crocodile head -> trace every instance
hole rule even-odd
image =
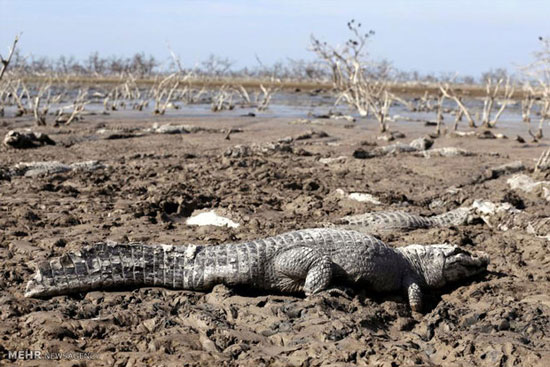
[[[474,252],[469,252],[462,249],[457,246],[451,245],[447,245],[440,249],[442,252],[445,260],[443,266],[442,275],[446,283],[458,281],[468,278],[486,271],[489,261],[489,256],[485,253],[480,251]]]
[[[413,265],[423,276],[427,285],[434,288],[441,287],[453,282],[461,281],[486,271],[489,261],[489,257],[486,253],[480,252],[469,252],[457,246],[448,244],[427,245],[429,246],[414,245],[408,246],[403,248],[405,254],[410,260]]]

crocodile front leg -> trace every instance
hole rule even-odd
[[[272,287],[282,292],[291,292],[289,293],[303,292],[308,296],[327,289],[331,282],[332,278],[332,262],[329,257],[312,248],[301,246],[297,246],[282,251],[273,258],[271,266],[272,271],[269,275]]]
[[[411,309],[416,312],[421,312],[423,304],[423,294],[420,285],[415,279],[409,278],[405,280],[405,285],[408,299]]]

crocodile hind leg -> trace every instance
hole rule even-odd
[[[295,293],[303,291],[308,296],[327,289],[331,282],[332,278],[332,262],[330,258],[309,247],[298,246],[291,248],[285,250],[273,258],[273,277],[272,282],[275,288],[283,292]]]

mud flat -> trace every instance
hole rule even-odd
[[[104,239],[173,244],[235,242],[278,234],[284,231],[315,226],[343,216],[377,210],[403,210],[428,216],[470,204],[476,199],[509,204],[533,218],[550,218],[549,202],[539,193],[512,189],[507,182],[509,174],[481,179],[486,170],[520,160],[528,173],[547,146],[547,139],[537,144],[515,142],[515,131],[497,130],[511,139],[478,139],[474,137],[441,137],[430,149],[457,147],[473,155],[431,156],[403,153],[360,159],[353,156],[357,149],[368,151],[394,142],[379,141],[375,122],[359,121],[355,126],[341,120],[318,126],[291,123],[291,118],[208,117],[131,119],[123,117],[91,116],[68,127],[35,129],[46,134],[57,143],[30,149],[0,148],[0,258],[3,266],[0,275],[0,353],[17,350],[37,350],[46,353],[88,353],[93,360],[59,360],[59,366],[88,365],[122,366],[153,365],[286,365],[305,366],[334,365],[417,365],[544,366],[550,356],[550,255],[548,238],[517,228],[505,230],[481,222],[459,227],[426,229],[380,235],[390,246],[447,242],[491,254],[489,273],[475,280],[428,296],[425,313],[412,314],[402,296],[370,294],[367,290],[355,290],[349,298],[330,294],[309,298],[252,293],[218,286],[210,293],[147,288],[92,293],[41,300],[23,298],[24,286],[34,271],[34,263]],[[56,161],[66,164],[98,160],[102,167],[92,170],[81,169],[27,176],[9,174],[18,163]],[[193,214],[212,210],[219,211],[239,226],[198,226],[186,224]],[[406,144],[431,132],[419,124],[402,122],[391,127],[406,134],[396,141]],[[154,123],[199,126],[193,133],[145,134]],[[10,130],[32,127],[31,120],[6,118],[0,124],[1,138]],[[40,365],[48,362],[3,359],[0,364]],[[377,199],[356,201],[347,194],[354,193]],[[225,140],[229,129],[243,129]],[[550,176],[539,173],[538,181],[550,181]]]

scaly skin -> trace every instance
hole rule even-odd
[[[369,233],[375,233],[387,231],[404,230],[433,227],[443,227],[466,224],[471,218],[471,208],[459,208],[440,215],[428,217],[421,216],[399,211],[390,211],[374,212],[343,217],[335,222],[336,225],[349,229],[354,229]]]
[[[319,228],[295,231],[264,239],[241,243],[210,246],[192,245],[177,246],[161,245],[99,243],[42,263],[35,276],[28,282],[25,296],[30,297],[42,297],[118,287],[159,286],[175,289],[206,291],[218,283],[230,286],[242,285],[257,289],[287,293],[304,292],[307,296],[328,289],[332,284],[343,283],[377,292],[394,292],[401,291],[408,295],[411,307],[419,312],[422,305],[422,288],[438,288],[448,283],[480,273],[487,268],[488,256],[470,254],[451,245],[435,245],[429,246],[413,245],[396,249],[392,249],[376,238],[359,232],[339,229]]]

